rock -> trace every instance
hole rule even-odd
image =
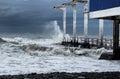
[[[62,73],[64,72],[58,73],[60,72],[56,72],[52,73],[41,74],[33,73],[29,74],[17,75],[2,75],[4,76],[0,75],[0,79],[120,79],[120,72],[90,72],[76,73],[64,73],[66,72]]]
[[[113,54],[109,53],[102,53],[102,54],[99,59],[112,60],[113,56]]]

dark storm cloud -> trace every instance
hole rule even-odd
[[[60,17],[59,15],[54,16],[57,11],[54,11],[52,8],[55,4],[61,2],[60,0],[59,1],[53,0],[0,0],[0,32],[35,32],[39,31],[40,32],[44,31],[44,24],[49,21],[57,19],[61,18]]]
[[[53,6],[61,4],[65,2],[72,1],[70,0],[0,0],[0,32],[41,32],[41,33],[45,32],[45,27],[46,23],[49,23],[51,21],[57,20],[59,25],[60,25],[62,29],[62,11],[58,10],[54,10],[53,7]],[[68,8],[67,11],[67,21],[68,33],[72,32],[72,8]],[[77,13],[78,20],[77,22],[78,26],[82,27],[84,25],[81,25],[83,18],[84,17],[80,14],[83,14],[83,9],[79,7],[81,7],[82,6],[78,6],[79,8],[77,9],[78,15]]]

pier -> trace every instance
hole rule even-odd
[[[120,7],[118,7],[119,4],[120,6],[119,0],[115,0],[119,2],[118,3],[117,6],[116,3],[114,0],[111,0],[112,4],[109,4],[109,1],[102,2],[101,0],[72,0],[71,2],[65,3],[60,6],[68,7],[66,6],[72,6],[73,10],[73,37],[72,35],[69,39],[64,35],[66,35],[66,31],[64,29],[64,33],[63,37],[64,39],[61,44],[67,46],[72,46],[77,47],[79,46],[83,48],[94,48],[92,47],[100,48],[105,47],[103,48],[109,49],[113,49],[113,52],[112,59],[120,59],[120,46],[119,41],[120,43],[119,36],[119,32],[120,16]],[[76,13],[77,10],[76,9],[77,2],[81,4],[83,4],[84,9],[83,13],[84,11],[84,37],[77,37],[78,35],[76,33],[76,21],[77,23],[76,16],[77,16]],[[98,38],[89,38],[88,31],[88,25],[89,25],[88,23],[89,19],[99,19],[99,33]],[[104,20],[113,20],[113,39],[107,39],[106,37],[106,40],[103,33],[104,31]],[[63,19],[64,17],[63,22],[63,28],[67,27],[65,26],[66,20],[64,16]],[[115,7],[116,5],[117,7],[116,9]],[[64,15],[65,17],[65,14]]]
[[[62,45],[68,46],[68,45],[76,47],[80,46],[84,48],[88,48],[95,47],[95,46],[101,48],[99,47],[103,47],[106,45],[103,45],[103,43],[104,39],[103,41],[104,36],[103,38],[104,23],[103,19],[100,19],[99,22],[99,37],[97,38],[87,38],[89,37],[88,34],[88,24],[89,26],[88,22],[89,16],[88,1],[86,0],[73,0],[73,1],[61,4],[61,5],[56,6],[52,7],[55,9],[59,9],[63,11],[63,38]],[[84,9],[83,14],[84,12],[84,37],[77,37],[76,28],[77,27],[76,24],[77,23],[76,16],[77,18],[76,11],[77,11],[76,8],[77,4],[76,4],[77,2],[81,3],[83,5]],[[66,25],[66,13],[67,15],[66,8],[68,7],[72,7],[73,9],[73,35],[69,38],[66,37],[66,28],[67,30]],[[93,43],[96,42],[96,44]],[[83,40],[81,41],[78,40]]]
[[[62,45],[69,46],[79,47],[84,48],[101,48],[101,39],[97,38],[87,38],[88,42],[86,44],[85,41],[86,39],[83,37],[76,37],[76,41],[75,43],[72,39],[74,38],[72,37],[68,38],[66,40],[62,41]],[[102,47],[106,48],[107,49],[113,49],[113,39],[103,38],[102,41]],[[120,41],[120,40],[119,39],[119,41]]]

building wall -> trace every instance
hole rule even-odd
[[[95,11],[107,9],[111,8],[120,7],[120,0],[90,0],[90,11]]]

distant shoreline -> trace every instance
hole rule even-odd
[[[62,73],[58,72],[56,72],[52,73],[40,74],[34,73],[28,74],[14,75],[2,75],[1,74],[0,79],[120,79],[120,72],[88,72],[74,73],[70,73],[60,72]]]

